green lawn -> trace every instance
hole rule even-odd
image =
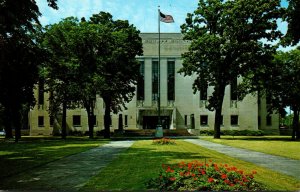
[[[153,145],[151,140],[146,141],[138,141],[134,143],[134,145],[125,152],[121,154],[119,158],[114,161],[96,176],[89,180],[89,181],[82,189],[82,191],[113,190],[133,190],[137,191],[146,189],[144,183],[149,178],[157,177],[161,164],[172,164],[184,161],[189,162],[194,160],[205,161],[213,160],[214,162],[226,164],[234,166],[247,172],[251,172],[253,170],[257,170],[256,180],[266,185],[271,190],[294,191],[300,189],[300,181],[294,178],[274,172],[268,169],[262,168],[250,163],[235,159],[219,153],[200,147],[196,145],[179,140],[176,141],[177,145]]]
[[[289,136],[263,136],[258,137],[240,136],[234,136],[236,137],[228,136],[221,136],[221,139],[213,139],[213,136],[205,137],[202,136],[201,139],[221,144],[247,149],[280,156],[289,158],[294,159],[300,160],[300,155],[299,151],[300,147],[300,141],[291,141],[291,137]]]
[[[47,163],[63,158],[63,157],[82,152],[89,149],[93,148],[108,142],[109,141],[103,140],[89,140],[88,138],[84,137],[77,138],[71,137],[64,141],[58,137],[23,137],[19,143],[9,142],[3,139],[5,138],[0,139],[0,179],[4,177],[10,176],[33,168],[42,166]]]

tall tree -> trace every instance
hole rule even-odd
[[[44,63],[40,73],[42,79],[44,80],[47,87],[46,91],[50,93],[50,106],[49,104],[50,113],[53,117],[57,117],[57,115],[62,111],[61,134],[62,138],[65,139],[67,134],[67,128],[66,117],[67,109],[71,109],[75,107],[74,104],[81,99],[76,96],[80,94],[80,87],[77,81],[80,81],[80,65],[78,59],[78,57],[74,51],[74,42],[76,31],[78,28],[79,23],[78,18],[70,17],[63,20],[56,24],[46,26],[45,31],[41,39],[42,43],[42,47],[47,51],[48,55],[48,61]]]
[[[261,90],[271,93],[269,105],[269,110],[274,110],[283,109],[289,107],[294,111],[292,125],[293,129],[292,134],[292,140],[300,139],[299,121],[300,105],[300,75],[299,77],[300,69],[300,50],[297,49],[286,52],[278,51],[272,63],[265,72],[261,74],[261,79],[266,79],[266,75],[268,78],[268,80],[261,81],[263,86]]]
[[[129,25],[128,21],[117,20],[113,21],[112,17],[109,13],[101,12],[92,16],[89,21],[84,18],[79,22],[77,18],[67,18],[57,24],[49,26],[46,30],[44,45],[50,51],[53,58],[48,66],[48,72],[49,87],[54,87],[53,92],[57,95],[63,95],[61,91],[67,91],[69,96],[63,98],[73,98],[68,101],[80,101],[87,111],[90,138],[93,138],[94,115],[93,112],[97,94],[101,96],[105,103],[105,137],[110,138],[110,113],[112,110],[116,112],[121,109],[120,105],[124,104],[129,101],[133,95],[138,74],[139,65],[134,56],[142,54],[142,45],[138,30],[133,25]],[[60,91],[56,90],[58,82],[62,86]],[[60,103],[60,99],[56,98],[57,103]],[[70,85],[73,89],[67,89]],[[61,69],[62,65],[66,68]]]
[[[20,137],[21,115],[24,106],[28,106],[26,108],[33,103],[33,93],[32,91],[33,85],[36,81],[37,77],[37,66],[40,62],[39,57],[41,53],[34,40],[30,34],[34,34],[34,25],[39,24],[38,17],[41,15],[35,1],[28,0],[20,1],[6,0],[8,1],[1,1],[0,6],[0,64],[1,62],[0,71],[0,102],[4,108],[4,116],[2,116],[5,125],[6,135],[7,138],[12,138],[12,127],[15,128],[16,137],[15,138],[17,142]],[[48,0],[50,6],[57,9],[56,0]]]
[[[96,86],[98,94],[102,97],[105,104],[105,113],[104,122],[105,126],[104,137],[109,139],[110,135],[110,124],[111,120],[110,115],[111,111],[115,112],[119,111],[123,107],[125,107],[125,103],[129,102],[134,97],[135,88],[139,75],[139,63],[136,59],[136,55],[142,55],[143,52],[141,39],[139,35],[140,32],[133,25],[129,24],[127,20],[113,20],[111,14],[103,12],[98,13],[100,14],[96,14],[91,17],[89,22],[93,24],[101,25],[105,32],[99,45],[103,45],[103,48],[99,50],[99,59],[101,63],[97,69],[98,76],[95,78],[98,79]]]
[[[281,34],[277,29],[276,20],[280,17],[282,12],[279,0],[260,0],[256,1],[246,0],[227,1],[217,0],[199,0],[198,7],[192,14],[188,13],[185,24],[181,26],[182,32],[184,35],[184,39],[192,41],[188,51],[183,54],[183,67],[178,71],[187,75],[197,74],[193,86],[194,92],[200,89],[207,84],[214,87],[213,95],[209,97],[209,104],[207,108],[210,110],[215,110],[214,138],[220,138],[220,129],[222,108],[225,91],[225,87],[235,82],[237,77],[252,78],[251,74],[253,69],[259,69],[259,67],[270,61],[276,49],[269,42],[277,39]],[[262,41],[264,39],[268,41]]]

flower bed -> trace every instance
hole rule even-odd
[[[232,191],[250,191],[261,190],[264,188],[254,180],[254,176],[256,173],[256,171],[252,171],[252,173],[248,174],[243,171],[238,169],[235,167],[221,164],[219,165],[210,161],[208,164],[197,161],[194,161],[189,163],[182,162],[178,164],[174,165],[162,165],[162,169],[159,174],[157,178],[153,178],[147,181],[146,185],[148,189],[163,190],[169,191],[170,190],[184,190],[193,191],[197,190],[203,191],[212,190],[217,191],[221,190]]]
[[[153,144],[164,145],[172,144],[176,144],[175,141],[175,140],[168,138],[162,137],[164,138],[158,138],[153,140]]]

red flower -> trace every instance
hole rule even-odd
[[[214,178],[210,178],[212,177],[208,178],[208,182],[210,183],[214,181]]]
[[[227,184],[230,184],[230,181],[227,179],[223,181]]]
[[[227,177],[227,175],[226,174],[222,174],[221,177],[222,179],[226,179]]]
[[[252,174],[257,174],[257,172],[258,171],[254,170],[253,169]]]
[[[171,181],[175,181],[177,179],[174,177],[170,177],[169,180]]]

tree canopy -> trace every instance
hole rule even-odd
[[[300,139],[299,131],[299,127],[300,97],[300,75],[299,77],[300,69],[300,50],[296,49],[286,52],[278,51],[273,61],[271,66],[265,72],[262,76],[267,76],[269,80],[261,81],[263,84],[263,89],[266,92],[271,94],[270,98],[269,107],[270,110],[274,110],[283,109],[290,106],[294,113],[293,120],[293,130],[292,139]]]
[[[99,14],[95,14],[88,20],[82,17],[81,21],[73,17],[65,19],[57,24],[51,25],[46,28],[44,46],[48,49],[51,54],[52,59],[47,65],[45,73],[49,83],[49,88],[53,88],[52,92],[56,95],[62,95],[67,94],[67,97],[61,98],[55,97],[56,101],[61,101],[67,98],[71,98],[69,105],[76,100],[80,101],[87,110],[89,119],[93,117],[93,113],[96,94],[100,95],[103,99],[105,103],[105,137],[110,137],[110,111],[117,112],[128,102],[132,99],[135,90],[135,86],[139,72],[139,63],[135,57],[142,54],[142,44],[139,32],[134,26],[129,24],[128,21],[118,20],[114,21],[111,14],[104,12],[100,12]],[[92,134],[92,120],[89,120],[90,134]],[[62,86],[59,90],[57,86]]]
[[[284,15],[283,19],[288,22],[288,28],[286,36],[285,34],[284,43],[286,45],[290,44],[292,45],[296,45],[300,40],[300,32],[299,34],[300,28],[300,0],[288,0],[289,4],[285,15]]]
[[[2,116],[7,138],[13,137],[12,132],[12,128],[15,128],[16,138],[15,136],[17,142],[20,137],[21,117],[25,106],[26,110],[23,116],[27,117],[28,107],[34,103],[33,92],[33,85],[37,82],[38,76],[38,66],[42,58],[43,60],[42,52],[36,44],[34,36],[35,31],[34,26],[39,25],[38,17],[41,15],[35,1],[27,0],[21,1],[8,0],[0,2],[0,64],[0,104],[4,110],[4,116]],[[49,5],[54,8],[57,8],[56,0],[48,0]]]
[[[188,75],[197,74],[193,86],[194,91],[201,90],[201,87],[206,85],[213,86],[214,90],[209,99],[208,109],[215,110],[215,138],[220,138],[220,125],[223,100],[226,86],[234,83],[238,77],[251,78],[253,69],[258,69],[266,63],[270,62],[276,48],[269,43],[275,40],[282,35],[277,28],[276,20],[281,17],[282,11],[279,0],[260,0],[256,1],[246,0],[227,1],[215,0],[200,0],[197,9],[192,13],[188,13],[185,24],[181,26],[182,32],[184,35],[184,39],[192,41],[188,51],[183,54],[183,66],[179,72]],[[263,39],[268,41],[262,41]]]

